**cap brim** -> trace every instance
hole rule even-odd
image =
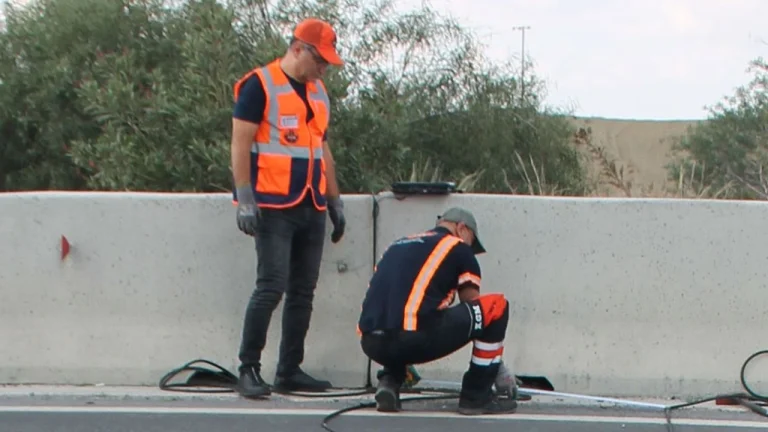
[[[324,59],[330,64],[334,65],[339,66],[343,65],[344,63],[335,49],[331,47],[315,47],[320,55]]]
[[[486,250],[479,239],[476,236],[475,239],[472,245],[472,248],[475,254],[481,254],[486,252]]]

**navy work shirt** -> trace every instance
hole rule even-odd
[[[469,282],[480,288],[481,271],[479,264],[471,247],[442,227],[437,227],[425,232],[401,238],[392,243],[377,264],[364,299],[358,325],[359,332],[365,333],[375,330],[399,330],[414,331],[429,326],[431,320],[452,303],[460,286]]]

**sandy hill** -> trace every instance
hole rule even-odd
[[[631,120],[600,118],[571,117],[571,121],[578,127],[591,131],[591,141],[592,145],[603,149],[606,160],[615,162],[616,169],[623,168],[625,184],[631,185],[628,189],[630,196],[667,196],[675,193],[675,183],[667,180],[666,164],[672,159],[670,151],[675,139],[688,133],[690,127],[700,124],[699,120],[660,121],[648,120]],[[609,177],[604,174],[604,164],[595,158],[592,167],[594,176],[600,175],[600,189],[597,194],[607,196],[628,196],[627,191],[615,186]]]

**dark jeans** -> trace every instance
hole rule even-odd
[[[313,307],[314,293],[319,274],[325,238],[326,211],[321,212],[305,201],[297,207],[279,210],[261,209],[261,217],[255,242],[258,261],[256,287],[252,294],[245,314],[239,358],[241,363],[240,369],[251,366],[261,370],[261,354],[266,342],[268,328],[273,312],[285,295],[282,324],[282,334],[277,371],[281,375],[288,375],[297,369],[304,360],[304,346]]]
[[[417,331],[408,331],[392,330],[367,333],[362,336],[361,347],[366,355],[383,366],[383,370],[376,376],[381,380],[386,380],[401,386],[406,376],[407,366],[426,363],[437,360],[455,352],[471,342],[498,343],[504,341],[509,317],[508,305],[505,301],[497,303],[500,307],[503,302],[504,312],[481,329],[476,329],[475,315],[472,306],[480,306],[480,302],[476,300],[458,304],[441,312],[439,317],[426,329]],[[463,378],[461,397],[466,400],[481,401],[487,400],[492,395],[492,387],[499,369],[499,362],[481,366],[471,361]]]

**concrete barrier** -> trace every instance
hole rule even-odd
[[[768,348],[764,337],[766,311],[768,307],[768,246],[768,203],[697,200],[556,198],[519,196],[457,195],[446,197],[394,199],[382,196],[379,238],[383,245],[404,233],[432,226],[441,209],[458,204],[474,210],[488,254],[481,256],[484,292],[498,291],[508,296],[512,307],[505,357],[519,374],[546,375],[559,391],[618,396],[700,395],[740,390],[739,373],[743,362],[752,352]],[[420,369],[425,377],[456,380],[469,364],[469,346],[453,356]],[[768,363],[757,361],[746,376],[759,389],[768,382]]]
[[[739,367],[750,353],[765,347],[762,326],[768,303],[768,252],[765,247],[767,203],[693,200],[582,199],[460,194],[446,197],[409,197],[401,201],[386,193],[376,197],[379,212],[374,231],[373,196],[345,196],[349,229],[342,243],[326,245],[305,362],[306,371],[327,377],[339,386],[360,386],[365,382],[366,360],[359,348],[354,326],[374,260],[395,237],[431,227],[437,215],[448,206],[461,205],[474,210],[489,254],[482,256],[483,290],[504,292],[512,304],[506,359],[519,374],[547,375],[559,391],[619,396],[701,395],[739,389]],[[253,241],[237,231],[229,196],[125,193],[48,193],[0,194],[0,344],[0,383],[156,385],[162,374],[194,358],[207,358],[235,371],[244,309],[256,278]],[[458,381],[469,362],[469,346],[449,358],[419,368],[425,379]],[[264,358],[267,379],[274,373],[282,314],[277,309]],[[62,234],[73,244],[70,256],[60,262],[58,246]]]
[[[254,285],[256,264],[253,240],[237,230],[230,196],[115,193],[32,193],[28,194],[0,194],[0,345],[0,383],[16,383],[156,385],[163,374],[197,357],[207,358],[235,372],[244,310]],[[305,370],[330,377],[336,385],[363,385],[366,360],[355,337],[355,319],[372,267],[372,197],[354,195],[345,199],[349,227],[345,241],[337,246],[327,242],[316,299],[313,324],[308,337]],[[282,315],[280,307],[274,314],[268,344],[264,354],[265,377],[271,380],[277,355]],[[59,239],[62,234],[71,242],[71,253],[63,262],[59,259]]]

